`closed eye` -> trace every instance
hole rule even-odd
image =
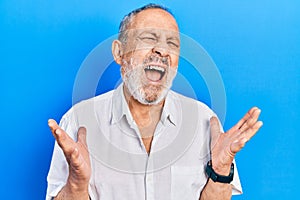
[[[139,39],[143,41],[144,42],[149,43],[153,43],[157,41],[157,39],[153,37],[140,37]]]
[[[179,46],[176,42],[170,41],[167,42],[170,47],[173,47],[178,48]]]

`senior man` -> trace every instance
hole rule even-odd
[[[228,131],[224,133],[217,118],[213,112],[201,102],[185,97],[170,90],[172,83],[177,71],[180,47],[179,29],[175,19],[169,10],[159,5],[149,4],[126,15],[121,23],[118,40],[113,41],[112,50],[115,62],[121,66],[121,72],[123,83],[114,90],[79,103],[71,108],[63,117],[59,125],[53,120],[49,120],[48,124],[56,140],[48,178],[47,198],[81,200],[93,199],[108,200],[120,199],[141,200],[154,200],[231,199],[232,194],[238,194],[242,192],[241,187],[234,160],[235,156],[261,127],[263,122],[257,120],[261,111],[255,107],[251,108],[241,120]]]

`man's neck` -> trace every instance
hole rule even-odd
[[[162,111],[164,105],[164,101],[155,105],[146,105],[141,103],[135,99],[133,97],[129,92],[125,85],[124,87],[124,94],[130,111],[133,118],[137,125],[142,139],[144,143],[146,149],[148,153],[150,153],[151,145],[154,133],[157,125],[160,119]]]

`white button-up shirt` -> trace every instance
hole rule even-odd
[[[92,173],[89,186],[90,199],[111,200],[127,199],[132,200],[198,200],[201,192],[207,181],[207,177],[205,173],[205,167],[210,158],[210,133],[209,120],[214,114],[207,106],[200,102],[183,96],[172,91],[168,93],[161,116],[153,137],[150,154],[146,152],[139,130],[131,114],[123,93],[122,83],[117,89],[79,103],[72,107],[62,118],[60,125],[73,139],[77,141],[77,131],[80,126],[85,126],[87,130],[87,141],[90,154]],[[57,195],[65,184],[68,177],[68,165],[60,147],[55,143],[54,151],[49,173],[47,178],[48,184],[46,200],[48,200]],[[233,194],[238,194],[242,192],[238,174],[235,166],[233,182]]]

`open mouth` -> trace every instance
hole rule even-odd
[[[154,65],[149,65],[147,66],[146,66],[144,70],[146,75],[147,79],[151,81],[156,82],[161,81],[164,76],[166,72],[166,69],[160,66]]]

